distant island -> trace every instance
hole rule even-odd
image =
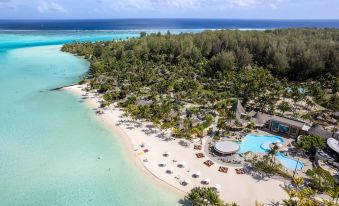
[[[315,194],[330,194],[332,198],[323,201],[335,201],[338,197],[338,186],[333,176],[334,172],[338,166],[338,155],[335,148],[339,138],[338,127],[339,93],[339,29],[303,29],[282,29],[259,31],[246,31],[230,30],[206,31],[199,33],[183,33],[174,35],[170,33],[141,33],[139,38],[133,38],[123,41],[103,41],[92,43],[84,43],[76,42],[64,45],[62,51],[82,56],[90,62],[90,70],[80,83],[85,86],[87,92],[96,92],[102,99],[101,104],[102,112],[112,104],[123,109],[125,115],[137,120],[152,122],[153,126],[169,133],[167,139],[180,139],[180,144],[184,146],[197,139],[201,141],[200,148],[205,148],[204,153],[197,154],[197,158],[208,156],[209,160],[203,163],[209,167],[216,162],[222,165],[236,165],[244,167],[236,169],[236,174],[245,174],[249,170],[270,176],[277,175],[290,180],[292,186],[285,189],[290,197],[283,202],[305,204],[306,199],[315,205],[322,204],[315,198]],[[253,150],[238,154],[249,133],[268,138],[259,145],[266,155],[256,154],[250,158],[246,155]],[[185,198],[198,204],[203,199],[218,201],[214,205],[224,205],[223,201],[201,195],[218,191],[218,185],[212,190],[195,187]],[[320,184],[319,175],[325,179],[327,186]],[[228,168],[220,165],[219,172],[227,172]],[[282,137],[273,139],[266,134],[276,134]],[[180,185],[190,184],[190,180],[181,180]],[[291,198],[297,193],[304,196],[297,196],[297,200]],[[313,191],[305,194],[304,188]],[[328,158],[320,161],[323,156]],[[194,145],[195,150],[200,145]],[[162,161],[161,166],[167,166]],[[299,169],[303,174],[297,174]]]

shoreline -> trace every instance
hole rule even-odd
[[[219,166],[223,166],[216,162],[210,167],[205,166],[203,162],[209,159],[204,150],[196,150],[191,146],[198,144],[199,140],[188,148],[178,145],[179,140],[165,140],[161,138],[159,132],[151,133],[147,133],[147,129],[150,123],[131,120],[130,118],[122,116],[123,112],[112,105],[106,109],[100,109],[104,112],[95,116],[101,121],[115,134],[119,136],[118,139],[122,141],[122,146],[126,148],[124,152],[129,158],[152,182],[166,190],[172,192],[182,197],[193,188],[197,186],[207,186],[211,187],[217,184],[221,185],[219,196],[226,202],[235,202],[242,206],[251,205],[258,201],[268,204],[269,203],[280,201],[287,197],[282,188],[283,184],[280,180],[260,178],[249,175],[239,175],[235,173],[236,166],[226,166],[229,168],[227,174],[218,172]],[[78,97],[82,98],[89,108],[96,110],[100,107],[101,98],[98,94],[84,91],[85,85],[73,85],[62,89]],[[180,181],[188,179],[192,180],[190,184],[185,186],[181,185]],[[208,177],[212,182],[208,185],[202,185],[201,181]],[[201,172],[201,177],[193,179],[192,174],[197,171]],[[204,153],[205,157],[201,159],[195,156],[196,153]],[[186,168],[178,168],[179,162],[184,162]],[[159,166],[159,162],[167,162],[165,167]],[[169,169],[174,170],[173,174],[169,174],[165,171]],[[169,157],[162,156],[166,152],[170,153]],[[150,151],[143,152],[145,148]],[[146,145],[142,148],[140,145]]]
[[[151,182],[157,186],[159,186],[166,191],[172,192],[177,195],[183,198],[187,193],[184,191],[169,184],[165,181],[159,178],[151,172],[133,152],[133,144],[129,137],[123,130],[123,129],[116,125],[112,122],[108,121],[107,117],[103,117],[102,115],[95,115],[95,118],[102,123],[109,131],[113,133],[113,135],[117,137],[121,144],[126,150],[122,150],[123,153],[133,165],[147,177]],[[66,91],[78,98],[83,96],[83,90],[75,87],[79,87],[78,83],[66,86],[59,88],[59,91]],[[84,100],[84,102],[88,108],[94,110],[100,107],[99,99],[97,97],[93,97]]]

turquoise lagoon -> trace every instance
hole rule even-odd
[[[240,149],[238,153],[254,152],[255,153],[264,153],[268,151],[269,149],[269,145],[272,143],[284,143],[284,139],[279,136],[263,135],[261,135],[247,134],[240,144]],[[304,165],[300,162],[296,160],[287,157],[279,151],[276,155],[276,159],[281,162],[282,165],[286,168],[290,170],[296,170],[294,169],[300,170],[302,169]]]
[[[88,63],[80,58],[59,51],[60,47],[56,45],[76,40],[89,41],[115,39],[122,39],[137,36],[137,32],[49,32],[28,32],[0,32],[0,201],[0,205],[6,206],[25,205],[31,206],[50,205],[73,206],[98,205],[179,205],[180,197],[158,186],[144,176],[126,156],[121,142],[118,136],[113,134],[98,121],[93,112],[82,103],[80,99],[66,92],[57,91],[51,92],[49,89],[79,81],[81,77],[88,69]],[[98,156],[103,157],[99,161]]]

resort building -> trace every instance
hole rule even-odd
[[[327,140],[327,139],[332,138],[337,139],[335,140],[339,140],[339,134],[338,132],[334,133],[336,132],[331,132],[326,130],[320,125],[315,125],[313,126],[309,129],[308,134],[316,135],[321,137]]]
[[[246,115],[246,112],[241,103],[239,99],[235,102],[235,103],[231,108],[231,112],[232,110],[235,114],[236,119],[240,121],[241,121],[241,117],[244,115]]]
[[[317,163],[323,167],[324,167],[324,164],[321,165],[319,162],[320,160],[324,162],[325,163],[327,167],[332,168],[338,172],[339,172],[339,142],[338,140],[331,137],[326,140],[327,147],[326,148],[322,150],[318,150],[315,156],[315,159]],[[337,176],[334,177],[338,180],[339,183],[339,177]]]
[[[231,112],[232,110],[235,114],[235,118],[241,122],[244,122],[243,117],[247,116],[247,118],[249,118],[255,123],[258,128],[270,130],[270,131],[285,134],[292,137],[296,137],[307,132],[308,131],[310,127],[304,122],[283,117],[275,115],[271,115],[260,111],[252,111],[247,114],[246,111],[239,100],[238,99],[232,107],[231,108]]]
[[[271,115],[258,111],[253,111],[249,113],[249,117],[250,116],[252,121],[256,123],[257,128],[267,129],[274,132],[281,133],[288,135],[292,137],[296,137],[301,134],[305,133],[308,131],[309,127],[306,123],[299,121],[275,115]]]
[[[239,144],[236,143],[231,141],[218,141],[213,147],[213,152],[217,154],[219,156],[225,156],[234,154],[238,152],[240,148]]]
[[[278,116],[274,115],[273,114],[270,118],[270,119],[267,124],[268,124],[268,129],[275,132],[282,133],[286,134],[292,137],[296,137],[301,134],[305,133],[310,128],[303,122],[294,120]]]

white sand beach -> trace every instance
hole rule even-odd
[[[117,134],[122,138],[125,143],[126,147],[132,158],[142,170],[149,172],[150,176],[158,178],[156,182],[184,195],[184,192],[189,192],[193,187],[200,186],[213,186],[218,183],[221,186],[220,191],[220,197],[227,202],[234,202],[244,206],[249,206],[254,205],[256,200],[268,205],[272,205],[281,200],[288,197],[281,187],[285,183],[279,180],[255,178],[248,174],[238,175],[235,171],[236,167],[228,166],[228,173],[223,173],[218,171],[220,164],[216,163],[208,168],[203,162],[209,159],[205,153],[205,158],[197,158],[196,153],[204,153],[203,149],[198,151],[193,148],[196,143],[191,143],[189,147],[184,147],[179,144],[179,140],[167,140],[161,136],[159,130],[151,132],[148,126],[152,123],[131,121],[133,120],[123,117],[123,111],[113,106],[105,109],[103,114],[98,115],[98,118],[102,120],[106,124]],[[95,93],[88,93],[84,91],[85,85],[74,85],[64,89],[84,99],[92,109],[100,107],[100,98]],[[204,185],[200,182],[207,178],[211,179],[209,185]],[[190,184],[184,186],[179,182],[190,179]],[[198,178],[191,177],[197,171],[201,173]],[[177,167],[181,163],[185,164],[183,168]],[[168,170],[172,170],[172,174],[168,174]],[[168,152],[167,158],[163,155]],[[198,139],[196,144],[201,144]],[[166,184],[160,182],[163,180]],[[163,162],[162,166],[158,165]]]

